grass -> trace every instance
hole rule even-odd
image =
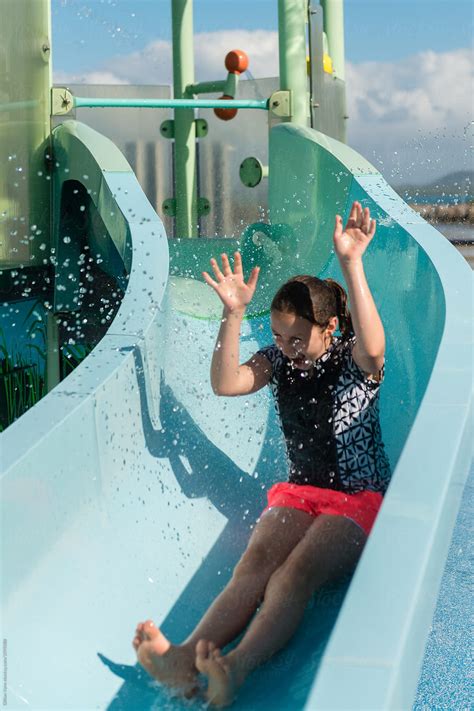
[[[0,326],[0,432],[5,429],[47,394],[47,385],[45,376],[47,359],[47,329],[45,317],[43,313],[44,307],[41,301],[35,301],[24,320],[23,325],[30,342],[21,348],[15,342],[8,347],[5,333]],[[93,346],[86,344],[69,344],[61,347],[61,359],[60,368],[61,380],[68,376],[91,351]]]
[[[42,398],[46,393],[46,386],[45,379],[39,368],[38,363],[32,362],[30,358],[15,345],[8,351],[5,335],[0,327],[0,431],[2,431]],[[26,349],[33,348],[33,344],[29,344]]]

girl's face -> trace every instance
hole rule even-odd
[[[327,327],[323,328],[313,324],[305,318],[292,314],[279,311],[271,311],[271,327],[275,340],[276,345],[281,349],[285,356],[289,358],[294,366],[302,370],[307,370],[311,368],[313,362],[325,353],[332,340],[332,336],[337,326],[337,317],[332,317]]]

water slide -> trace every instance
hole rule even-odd
[[[7,708],[145,710],[182,709],[188,706],[153,684],[136,663],[131,641],[137,621],[152,617],[175,642],[184,639],[230,576],[265,501],[265,488],[286,475],[283,445],[269,395],[265,390],[247,398],[217,398],[209,386],[209,365],[220,317],[220,303],[199,276],[212,254],[241,248],[245,270],[258,263],[262,268],[259,290],[243,328],[241,352],[243,359],[271,340],[267,309],[275,287],[296,271],[339,277],[330,239],[335,211],[346,215],[355,198],[371,208],[379,228],[366,256],[366,270],[387,331],[387,374],[381,404],[383,434],[394,472],[384,503],[352,581],[318,591],[292,644],[249,678],[233,708],[250,710],[277,709],[408,709],[412,706],[449,543],[469,465],[471,400],[470,269],[446,240],[403,203],[372,166],[350,148],[308,128],[282,123],[270,131],[269,224],[249,225],[238,240],[200,239],[169,240],[123,156],[111,142],[82,123],[67,120],[52,133],[59,169],[53,174],[54,225],[66,208],[68,180],[85,187],[104,228],[89,232],[89,244],[109,255],[114,270],[127,284],[121,306],[101,342],[69,376],[2,434],[2,583],[3,637],[8,639]],[[56,275],[67,294],[68,271]]]

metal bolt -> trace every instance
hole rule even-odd
[[[66,93],[61,97],[62,101],[62,107],[68,110],[71,103]]]
[[[41,54],[42,60],[46,63],[50,62],[50,44],[48,40],[45,40],[42,45],[41,48]]]
[[[274,107],[278,107],[280,104],[280,102],[278,101],[273,101],[272,106]]]

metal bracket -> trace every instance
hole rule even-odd
[[[162,205],[162,209],[166,216],[171,217],[176,217],[177,209],[177,202],[176,198],[170,198],[163,201]],[[210,213],[211,207],[209,200],[206,198],[200,197],[202,198],[198,198],[197,205],[197,210],[198,216],[206,215]]]
[[[197,208],[198,216],[208,215],[210,213],[211,207],[210,201],[206,198],[202,197],[198,198],[198,203]]]
[[[287,118],[291,117],[292,102],[291,99],[291,91],[277,91],[270,96],[269,103],[270,111],[276,116],[283,118]]]
[[[231,72],[229,72],[225,83],[224,92],[223,90],[224,95],[229,96],[235,98],[237,94],[239,78],[239,75]]]
[[[162,206],[163,211],[167,217],[175,217],[176,215],[176,199],[174,198],[170,198],[163,201]]]
[[[173,119],[169,119],[162,122],[160,126],[160,133],[164,138],[173,139],[175,138],[175,123]],[[201,118],[195,119],[196,138],[201,138],[207,136],[208,132],[208,124],[206,120]]]
[[[174,125],[174,120],[166,120],[161,123],[160,128],[160,133],[164,138],[173,139],[175,134]]]
[[[49,62],[51,55],[51,49],[50,42],[49,38],[45,38],[42,43],[41,50],[41,55],[44,62],[47,63]]]
[[[195,120],[196,128],[196,137],[199,138],[206,137],[208,133],[208,124],[206,120],[202,118],[199,118]]]
[[[71,93],[66,87],[54,87],[51,91],[51,113],[53,116],[58,115],[63,115],[69,113],[73,109],[74,105],[73,95]]]

